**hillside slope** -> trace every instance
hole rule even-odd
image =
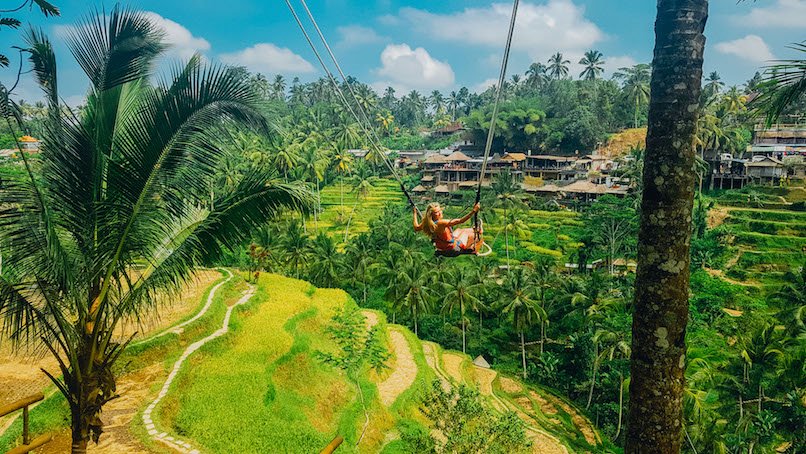
[[[121,377],[123,397],[127,417],[120,421],[112,410],[108,428],[116,440],[130,440],[123,444],[102,443],[101,448],[90,447],[91,452],[109,452],[109,448],[126,446],[125,452],[317,452],[338,434],[346,439],[337,452],[398,453],[407,452],[399,432],[428,424],[418,409],[418,396],[438,377],[447,387],[462,383],[479,388],[488,406],[498,412],[514,411],[526,422],[535,453],[604,452],[597,431],[573,406],[549,392],[472,365],[470,358],[457,352],[443,351],[439,345],[419,341],[406,327],[388,324],[381,313],[363,310],[368,326],[378,325],[384,334],[386,345],[392,356],[382,374],[364,373],[358,378],[370,416],[365,436],[358,442],[365,420],[358,392],[344,373],[321,362],[315,352],[334,348],[325,328],[337,307],[355,304],[343,290],[315,289],[310,283],[276,275],[262,275],[256,286],[246,286],[237,274],[217,296],[212,285],[201,299],[213,301],[208,312],[183,331],[143,342],[130,353],[130,373]],[[68,431],[62,428],[56,442],[44,452],[58,452],[68,440]],[[34,408],[32,420],[43,420]],[[57,431],[59,427],[48,427],[41,430]]]

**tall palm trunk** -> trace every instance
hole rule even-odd
[[[694,142],[701,89],[703,55],[705,40],[703,33],[708,14],[708,0],[659,0],[656,27],[656,40],[651,89],[638,248],[638,271],[635,283],[635,300],[632,333],[631,375],[629,413],[625,453],[646,452],[648,446],[656,453],[679,453],[681,448],[683,420],[682,407],[685,378],[685,338],[688,310],[691,221],[695,182],[693,170],[695,161]]]
[[[507,224],[508,220],[507,213],[507,209],[505,205],[504,210],[504,214],[505,220],[504,218],[505,240],[505,246],[507,262],[507,269],[509,269],[510,263],[509,243],[508,238],[508,234],[509,230]]]
[[[623,386],[624,382],[623,375],[620,371],[619,374],[619,404],[618,417],[617,430],[614,437],[613,436],[614,442],[620,434],[622,425],[623,407]]]
[[[521,330],[520,335],[521,346],[522,356],[523,378],[526,379],[527,377],[526,359],[525,352],[525,338],[523,330],[522,332]]]
[[[462,325],[462,349],[463,353],[466,353],[466,329],[465,316],[464,305],[462,302],[460,313],[461,311]]]
[[[586,410],[589,409],[592,402],[592,399],[595,386],[597,372],[598,366],[598,343],[594,342],[594,358],[592,368],[591,385],[589,389],[589,393],[586,406]]]

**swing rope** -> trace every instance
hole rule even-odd
[[[480,176],[476,192],[475,203],[474,205],[480,202],[482,183],[484,179],[488,160],[495,132],[499,104],[503,86],[505,79],[517,15],[519,0],[514,0],[506,43],[501,66],[498,83],[496,89],[490,125],[487,136],[486,141]],[[478,212],[474,216],[474,224],[476,232],[476,241],[480,236],[479,230],[480,225],[478,216]]]
[[[347,87],[361,114],[361,117],[355,112],[331,71],[324,62],[318,50],[289,0],[284,0],[320,65],[324,71],[342,103],[359,125],[366,137],[370,147],[378,153],[398,183],[410,206],[419,213],[420,212],[395,167],[391,162],[382,148],[380,139],[374,129],[366,111],[360,102],[348,78],[347,78],[305,0],[300,0],[302,5],[336,68],[342,80]],[[475,201],[474,205],[480,202],[482,183],[484,179],[495,131],[499,105],[506,74],[517,15],[519,0],[514,0],[507,38],[492,111],[491,121],[486,140],[480,176],[476,191]],[[480,222],[477,212],[474,216],[474,228],[477,242],[480,238]]]
[[[367,122],[369,126],[357,115],[332,73],[325,63],[290,1],[286,0],[286,4],[305,38],[309,46],[314,53],[316,58],[334,89],[339,99],[348,111],[357,122],[362,131],[367,138],[370,147],[374,149],[381,157],[383,161],[399,184],[410,205],[419,212],[411,195],[405,187],[404,183],[397,172],[395,168],[379,145],[380,141],[372,129],[371,125],[366,114],[357,99],[351,85],[347,80],[335,59],[335,57],[325,41],[325,44],[340,73]],[[310,18],[316,27],[320,37],[324,41],[324,37],[316,24],[310,11],[304,1],[302,2]],[[373,135],[369,133],[372,131],[376,140],[377,141],[373,141]]]

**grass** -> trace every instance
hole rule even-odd
[[[371,191],[365,198],[358,200],[358,194],[353,191],[349,183],[345,182],[344,187],[343,208],[341,204],[341,186],[338,182],[321,190],[321,201],[323,212],[319,214],[318,224],[319,230],[335,238],[343,238],[346,227],[347,217],[353,215],[350,224],[350,236],[368,231],[368,221],[379,217],[388,203],[397,204],[405,199],[397,182],[389,179],[382,179],[375,182]],[[313,220],[308,220],[311,231],[315,231],[315,225]]]
[[[205,336],[217,328],[211,327],[221,320],[226,309],[223,301],[230,299],[240,294],[243,284],[236,274],[235,279],[223,285],[217,293],[209,310],[205,315],[186,327],[180,336],[167,335],[151,339],[136,345],[129,346],[118,361],[118,378],[128,373],[136,371],[156,361],[163,361],[165,370],[170,368],[183,349],[182,343],[186,343],[188,339],[195,340]],[[70,427],[70,412],[65,398],[53,386],[43,392],[48,396],[41,404],[30,410],[31,435],[36,436],[46,433],[53,433]],[[21,442],[22,422],[20,417],[0,436],[0,450],[2,453]],[[192,312],[176,322],[178,323],[187,319],[198,312],[205,303],[211,289],[225,277],[222,277],[209,285]],[[142,431],[142,437],[145,441],[145,432]],[[161,386],[161,381],[154,386]],[[132,428],[139,427],[133,423]],[[135,421],[140,421],[139,416]]]
[[[775,290],[785,283],[789,274],[804,265],[803,251],[806,246],[806,213],[777,208],[773,205],[766,205],[762,208],[749,208],[745,206],[736,207],[724,202],[738,200],[747,195],[737,191],[726,191],[717,197],[718,203],[728,207],[728,215],[724,220],[726,230],[729,234],[731,255],[735,257],[724,271],[728,278],[744,282],[760,284],[768,291]],[[789,202],[801,200],[804,191],[799,188],[755,188],[766,199],[785,199]]]
[[[343,304],[353,304],[343,291],[318,289],[311,293],[309,283],[273,275],[263,275],[260,280],[259,291],[250,304],[234,318],[232,333],[204,347],[200,355],[192,359],[193,365],[179,375],[177,388],[183,389],[179,397],[170,392],[166,400],[166,408],[176,407],[174,415],[167,411],[163,418],[181,435],[193,440],[213,452],[253,451],[258,452],[315,452],[322,449],[337,433],[345,437],[344,452],[353,451],[363,420],[363,413],[354,388],[343,373],[319,362],[312,352],[334,348],[331,341],[322,334],[335,308]],[[359,381],[368,402],[375,402],[376,388],[365,376]],[[373,421],[384,420],[381,409],[371,407]],[[376,436],[365,439],[368,445],[377,442]]]

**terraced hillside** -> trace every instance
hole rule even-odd
[[[568,259],[582,244],[573,240],[579,237],[583,223],[576,212],[564,210],[555,211],[528,210],[528,220],[522,225],[522,229],[511,229],[509,241],[510,257],[518,261],[532,259],[534,254],[543,255],[556,259]],[[506,261],[506,245],[504,227],[500,222],[490,221],[485,226],[485,236],[496,252],[496,258],[502,263]],[[499,215],[504,213],[500,210],[496,210]]]
[[[392,179],[378,179],[372,183],[373,187],[365,197],[360,197],[349,183],[345,182],[343,190],[343,206],[342,202],[342,188],[338,182],[323,189],[321,193],[321,203],[323,211],[319,217],[318,222],[319,230],[335,236],[344,234],[348,221],[350,235],[357,234],[368,230],[368,221],[378,217],[386,204],[396,204],[404,200],[399,185]]]
[[[403,326],[388,324],[382,314],[364,309],[367,326],[380,326],[391,357],[383,373],[365,372],[358,378],[370,416],[365,436],[358,442],[365,421],[357,390],[343,373],[321,362],[315,352],[334,348],[325,328],[337,307],[354,304],[342,290],[316,289],[306,282],[274,275],[263,275],[256,286],[246,285],[237,274],[224,271],[224,280],[210,284],[197,305],[169,328],[151,334],[133,347],[119,382],[122,395],[103,415],[108,426],[100,447],[91,447],[91,452],[317,452],[338,434],[346,440],[337,452],[372,452],[395,453],[408,452],[400,437],[401,431],[428,424],[419,410],[418,396],[438,377],[447,387],[462,383],[478,387],[488,406],[497,411],[513,410],[526,422],[535,453],[605,452],[596,430],[573,406],[546,390],[530,387],[490,370],[473,366],[468,357],[419,340]],[[43,452],[62,452],[69,444],[69,432],[65,426],[63,401],[56,394],[31,412],[33,421],[40,421],[35,430],[57,432],[57,439]],[[15,424],[0,440],[0,446],[11,446],[18,435]]]
[[[804,251],[806,251],[806,212],[795,211],[791,209],[751,208],[744,206],[732,206],[718,205],[711,214],[712,226],[723,226],[729,246],[729,256],[720,272],[727,280],[748,285],[772,288],[776,288],[787,281],[788,273],[794,272],[804,264]],[[784,204],[790,203],[784,198]]]

